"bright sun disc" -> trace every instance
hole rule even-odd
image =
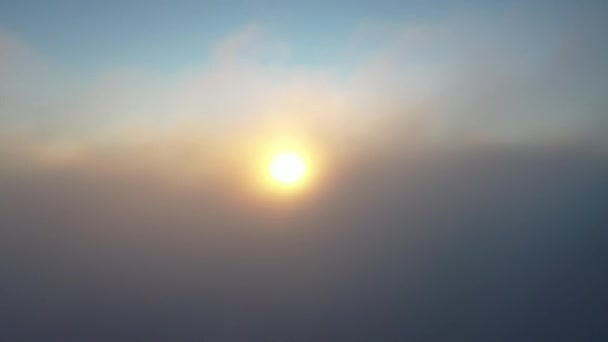
[[[307,168],[304,158],[299,154],[292,152],[283,152],[274,156],[270,164],[270,173],[273,179],[277,182],[284,185],[294,185],[302,181],[306,174]]]

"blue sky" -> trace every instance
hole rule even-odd
[[[54,60],[84,69],[106,68],[121,64],[145,66],[161,69],[172,70],[204,61],[212,44],[240,27],[251,24],[258,24],[268,28],[289,42],[295,51],[293,63],[335,63],[335,50],[361,25],[368,23],[408,23],[413,24],[437,19],[452,13],[470,10],[498,11],[506,5],[489,2],[472,4],[452,2],[402,1],[370,1],[360,0],[347,3],[340,1],[329,2],[325,1],[156,1],[56,1],[0,1],[0,27],[15,33]]]
[[[523,1],[355,1],[351,2],[193,1],[0,1],[0,70],[1,120],[5,129],[14,125],[84,135],[104,127],[170,125],[187,120],[203,120],[206,127],[216,118],[243,120],[239,125],[263,122],[293,122],[310,127],[376,127],[392,126],[396,120],[406,126],[424,125],[429,136],[489,136],[516,139],[553,135],[583,135],[605,125],[608,47],[606,43],[606,5],[598,1],[542,1],[531,3]]]

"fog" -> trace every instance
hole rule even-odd
[[[245,194],[228,175],[221,181],[181,184],[155,172],[160,165],[141,168],[137,161],[102,159],[59,168],[3,155],[1,234],[2,266],[3,334],[11,339],[57,336],[63,339],[202,339],[210,341],[424,339],[454,339],[595,338],[607,334],[602,319],[606,313],[605,289],[608,283],[604,266],[608,237],[604,228],[607,217],[608,161],[604,150],[583,143],[567,142],[561,144],[516,146],[482,144],[412,150],[396,149],[387,154],[344,155],[333,164],[319,188],[296,200],[271,199]]]
[[[189,56],[176,67],[150,61],[182,57],[200,50],[164,51],[163,56],[145,55],[136,64],[118,63],[121,44],[104,46],[100,64],[65,62],[70,46],[47,47],[30,34],[0,27],[0,339],[10,341],[133,341],[137,340],[256,341],[583,341],[608,339],[608,272],[608,185],[606,4],[592,1],[515,3],[486,10],[472,6],[404,20],[362,19],[330,50],[318,34],[304,43],[263,22],[244,23],[221,35],[199,56]],[[310,158],[314,178],[300,191],[279,194],[264,191],[259,171],[264,169],[269,146],[286,141],[302,148]],[[81,42],[98,52],[97,40]],[[162,31],[157,46],[172,33]]]

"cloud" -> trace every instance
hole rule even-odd
[[[478,14],[413,26],[397,24],[361,29],[348,47],[343,68],[290,64],[288,46],[259,26],[248,26],[217,43],[210,62],[170,76],[143,69],[119,68],[84,83],[16,38],[0,38],[1,65],[0,96],[11,101],[1,101],[0,166],[0,293],[7,338],[89,340],[91,330],[97,339],[190,339],[266,341],[271,340],[455,340],[590,339],[605,335],[606,280],[602,267],[607,241],[605,232],[608,161],[595,119],[603,118],[604,46],[596,30],[605,24],[555,26],[516,9],[497,19]],[[258,151],[270,141],[287,137],[326,153],[326,170],[307,194],[284,201],[251,190],[256,180],[250,165],[262,163]]]
[[[276,201],[247,194],[238,172],[215,175],[198,174],[198,182],[181,183],[184,163],[159,159],[159,150],[133,149],[90,151],[77,163],[49,167],[2,154],[0,237],[3,314],[8,325],[3,334],[14,339],[22,336],[72,338],[104,335],[115,340],[162,336],[214,339],[243,338],[250,340],[369,340],[376,337],[437,339],[475,336],[481,340],[496,336],[508,339],[560,337],[605,336],[603,291],[607,280],[601,267],[606,248],[602,224],[605,220],[608,164],[605,152],[588,145],[556,144],[548,146],[492,146],[429,150],[424,153],[341,157],[318,189],[298,201]],[[568,326],[555,326],[553,322],[567,320]],[[80,330],[64,328],[76,324]]]
[[[139,130],[157,131],[178,130],[183,124],[204,127],[207,132],[221,132],[229,137],[253,135],[260,131],[303,131],[292,134],[320,136],[350,144],[372,144],[380,131],[396,137],[408,134],[408,143],[436,141],[495,139],[514,141],[577,137],[598,139],[598,127],[603,127],[605,102],[601,93],[605,82],[602,54],[608,51],[596,33],[603,26],[598,18],[588,25],[566,24],[554,28],[551,16],[531,18],[524,9],[515,8],[503,15],[476,13],[413,25],[370,24],[354,33],[353,40],[345,45],[344,68],[289,63],[289,44],[274,37],[270,30],[257,25],[245,26],[214,45],[210,62],[172,75],[160,75],[151,70],[124,68],[104,73],[92,82],[77,81],[58,66],[48,77],[42,77],[35,64],[54,64],[28,61],[41,58],[9,58],[33,75],[24,87],[16,87],[25,77],[2,78],[5,103],[1,109],[5,131],[15,126],[63,139],[92,140],[126,135],[120,132]],[[38,55],[14,37],[3,42],[6,55]],[[5,70],[15,70],[5,62]]]
[[[221,63],[226,63],[241,60],[245,57],[253,58],[268,57],[279,60],[288,56],[289,52],[288,46],[284,43],[273,38],[269,31],[258,25],[251,24],[231,34],[215,45],[213,53],[216,62]]]

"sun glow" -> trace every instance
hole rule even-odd
[[[302,182],[307,174],[307,164],[304,158],[300,154],[288,151],[290,152],[281,152],[275,155],[272,159],[269,166],[270,175],[275,182],[285,186],[293,186]]]
[[[244,155],[250,162],[253,179],[252,190],[259,195],[266,196],[270,198],[284,200],[291,197],[290,201],[305,198],[318,187],[323,175],[325,155],[321,153],[322,149],[316,142],[300,137],[287,137],[282,136],[271,138],[272,132],[264,134],[259,138],[245,145]]]

